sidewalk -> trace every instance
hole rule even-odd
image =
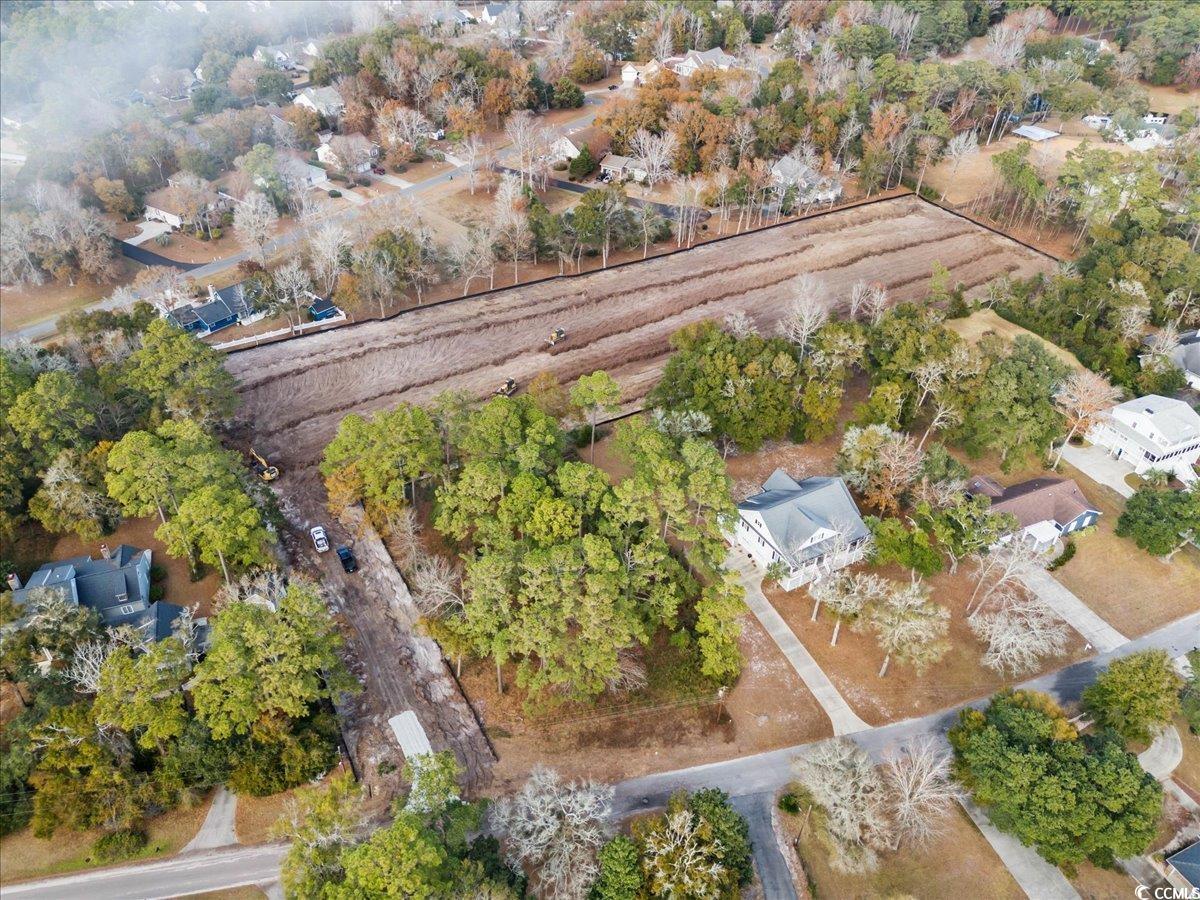
[[[965,797],[961,802],[966,811],[1023,891],[1033,900],[1079,900],[1080,896],[1060,870],[1045,860],[1032,848],[1024,845],[1015,837],[1000,831],[993,826],[986,813]]]
[[[746,604],[769,634],[831,720],[835,736],[868,730],[871,726],[858,717],[833,684],[764,595],[761,589],[763,575],[745,555],[732,550],[725,560],[726,567],[739,573],[746,592]]]
[[[1081,600],[1046,571],[1039,568],[1031,571],[1022,578],[1024,584],[1049,606],[1096,649],[1100,652],[1108,652],[1128,643],[1128,639],[1094,612]]]

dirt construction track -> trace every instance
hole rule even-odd
[[[636,401],[653,386],[668,350],[668,336],[687,323],[744,310],[764,332],[773,330],[789,299],[789,283],[798,273],[812,272],[826,287],[832,307],[844,302],[857,279],[883,282],[894,301],[914,299],[925,293],[933,262],[949,267],[953,279],[974,290],[1005,273],[1021,278],[1053,267],[1051,259],[911,196],[839,211],[621,268],[504,290],[485,296],[231,354],[226,365],[242,384],[242,415],[258,447],[292,468],[315,465],[343,415],[388,409],[403,401],[421,403],[450,388],[485,396],[507,376],[524,384],[540,371],[552,370],[564,383],[597,369],[606,369],[622,383],[625,401]],[[554,327],[566,328],[568,340],[551,352],[543,341]]]

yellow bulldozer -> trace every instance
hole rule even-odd
[[[280,473],[278,467],[271,464],[253,448],[250,448],[250,454],[253,460],[252,468],[256,475],[264,482],[271,482],[277,479]]]

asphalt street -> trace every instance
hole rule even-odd
[[[4,888],[4,896],[56,900],[115,900],[119,898],[164,898],[255,883],[265,883],[278,879],[277,864],[285,848],[278,844],[259,847],[235,848],[173,858],[152,863],[86,872],[61,878],[19,884]],[[807,744],[695,767],[628,780],[615,786],[614,817],[619,818],[661,807],[675,790],[719,787],[737,799],[738,807],[749,813],[752,832],[757,844],[756,857],[763,880],[779,878],[782,859],[769,833],[768,803],[791,778],[791,761],[814,745]],[[1047,692],[1061,702],[1074,702],[1101,669],[1114,660],[1145,649],[1165,649],[1173,659],[1200,645],[1200,613],[1193,613],[1111,651],[1038,678],[1021,683],[1019,687]],[[850,737],[878,758],[891,748],[928,734],[942,740],[964,706],[982,707],[987,698],[969,704],[855,733]]]

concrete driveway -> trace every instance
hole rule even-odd
[[[386,174],[372,174],[374,179],[392,186],[403,189],[412,187],[413,183],[405,180],[394,175],[385,173]]]
[[[345,185],[326,180],[315,184],[313,189],[325,192],[332,190],[339,192],[347,201],[357,206],[366,204],[369,200],[361,195],[356,193]]]
[[[1133,471],[1131,466],[1110,456],[1106,450],[1095,445],[1075,446],[1068,444],[1063,450],[1063,459],[1095,481],[1111,488],[1123,497],[1131,497],[1136,491],[1125,482],[1125,476]]]
[[[139,246],[144,243],[152,240],[161,234],[166,234],[171,232],[171,226],[163,222],[155,221],[144,221],[138,223],[139,233],[131,238],[126,239],[124,243],[134,246]]]

